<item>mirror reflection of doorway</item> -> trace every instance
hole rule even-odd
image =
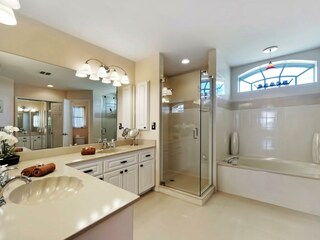
[[[110,141],[110,140],[118,138],[117,137],[117,100],[116,93],[110,93],[108,94],[103,96],[102,98],[102,102],[101,123],[101,140],[106,139]]]

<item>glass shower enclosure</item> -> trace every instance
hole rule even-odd
[[[213,101],[212,78],[208,76],[207,71],[196,71],[191,73],[168,78],[162,81],[162,106],[161,117],[162,121],[161,132],[161,185],[188,193],[193,195],[200,196],[212,185],[212,157]]]

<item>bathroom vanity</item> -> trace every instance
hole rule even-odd
[[[54,195],[54,191],[61,191],[61,187],[43,187],[33,194],[41,196],[32,198],[38,201],[24,201],[31,196],[20,197],[20,202],[13,198],[13,192],[18,191],[15,185],[9,185],[4,194],[7,204],[0,208],[0,239],[45,239],[49,240],[72,239],[107,239],[128,240],[133,239],[133,203],[139,199],[138,195],[151,189],[154,185],[154,144],[133,146],[121,146],[109,151],[99,152],[94,155],[87,155],[83,156],[78,152],[49,157],[41,157],[34,160],[22,160],[19,164],[19,170],[10,171],[10,176],[18,175],[22,169],[36,164],[40,162],[45,164],[53,161],[56,165],[56,170],[43,178],[32,178],[32,182],[41,181],[45,178],[51,178],[60,184],[66,184],[55,180],[55,178],[70,177],[81,183],[77,185],[77,190],[65,197]],[[47,197],[48,191],[52,191],[53,196]],[[24,185],[18,182],[15,184]]]

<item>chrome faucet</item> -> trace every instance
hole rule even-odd
[[[106,137],[102,142],[102,149],[106,149],[110,147],[110,145],[107,140]]]
[[[109,142],[109,147],[111,148],[115,148],[116,146],[115,140],[113,139],[112,139],[110,144]]]
[[[4,191],[8,185],[9,184],[18,180],[24,181],[25,183],[29,183],[32,181],[29,177],[21,175],[20,177],[20,175],[9,178],[7,172],[11,170],[18,169],[17,167],[10,168],[2,167],[0,169],[0,207],[6,204],[6,202],[3,195]]]

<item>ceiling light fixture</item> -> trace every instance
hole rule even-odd
[[[48,85],[47,86],[47,87],[51,88],[55,87],[54,86],[50,84]]]
[[[268,70],[274,68],[275,68],[275,67],[272,62],[271,59],[271,53],[276,51],[278,50],[278,46],[271,46],[266,48],[262,51],[265,53],[269,53],[269,62],[266,68],[266,70]]]
[[[189,64],[190,62],[190,60],[188,59],[184,59],[180,62],[183,64]]]
[[[0,0],[0,23],[7,25],[16,25],[17,23],[13,10],[14,9],[20,9],[20,4],[19,0]]]
[[[100,79],[102,83],[109,84],[113,82],[113,86],[119,87],[123,84],[130,84],[129,79],[127,74],[125,70],[119,66],[113,65],[108,66],[103,63],[100,60],[92,58],[86,61],[80,69],[76,71],[76,76],[81,78],[85,78],[89,76],[89,79],[95,81],[100,81]],[[93,72],[91,67],[89,63],[91,61],[97,62],[100,66],[96,74],[94,73]]]

